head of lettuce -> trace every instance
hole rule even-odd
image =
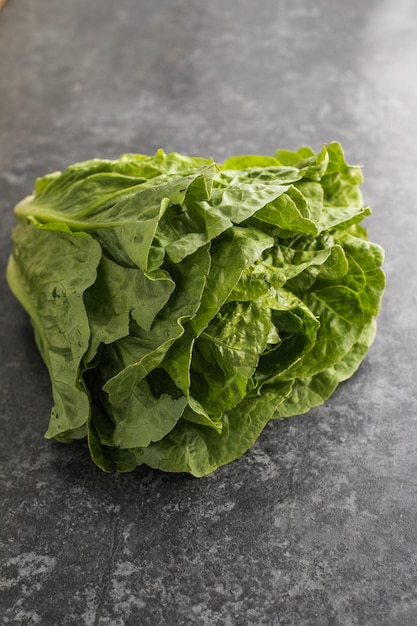
[[[317,153],[305,147],[295,152],[280,150],[273,156],[236,156],[219,165],[211,160],[158,151],[154,156],[127,154],[114,161],[94,159],[37,179],[34,193],[15,206],[17,225],[13,233],[13,252],[8,265],[8,284],[31,318],[38,347],[50,374],[54,404],[46,436],[66,443],[86,436],[94,462],[104,470],[130,471],[142,463],[166,471],[202,476],[239,457],[252,445],[269,420],[305,412],[327,399],[339,383],[353,374],[373,341],[384,281],[382,248],[370,242],[360,221],[371,212],[363,204],[359,186],[362,181],[361,169],[347,165],[341,146],[334,141]]]

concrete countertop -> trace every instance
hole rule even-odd
[[[29,321],[2,278],[0,300],[0,464],[0,624],[46,626],[228,625],[257,626],[412,626],[417,623],[417,403],[416,346],[417,341],[416,204],[417,138],[417,6],[408,0],[295,2],[283,1],[123,0],[74,0],[70,2],[10,0],[0,13],[0,181],[1,275],[10,254],[14,204],[32,190],[35,177],[94,156],[114,158],[125,152],[153,153],[157,148],[222,159],[237,153],[272,153],[279,147],[294,149],[339,139],[350,162],[364,164],[364,197],[374,210],[366,224],[371,239],[385,247],[387,284],[376,341],[358,372],[326,404],[303,416],[270,423],[254,447],[241,459],[200,480],[140,468],[127,475],[105,475],[93,465],[84,444],[60,445],[43,439],[52,402],[48,376],[36,350]]]

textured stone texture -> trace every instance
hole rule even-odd
[[[156,625],[213,626],[413,626],[417,621],[417,404],[416,379],[417,301],[416,244],[417,84],[417,7],[411,0],[289,1],[118,0],[70,0],[10,0],[0,14],[0,248],[2,277],[10,250],[13,205],[32,189],[34,177],[92,156],[115,157],[126,151],[153,153],[158,147],[222,159],[234,153],[262,152],[340,139],[350,161],[365,164],[365,200],[375,209],[367,224],[371,238],[385,246],[388,284],[375,343],[359,372],[323,406],[302,417],[269,424],[254,448],[240,460],[201,480],[140,469],[130,475],[104,475],[92,465],[84,444],[61,445],[43,440],[51,402],[48,377],[37,353],[27,317],[1,280],[0,493],[0,623],[5,625],[120,626]]]

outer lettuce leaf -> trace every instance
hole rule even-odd
[[[380,266],[382,262],[382,251],[380,247],[367,241],[345,234],[338,239],[342,246],[348,263],[348,270],[341,279],[318,279],[311,288],[302,295],[302,299],[312,312],[320,321],[320,327],[315,345],[292,374],[296,376],[311,376],[336,364],[351,348],[359,338],[363,330],[377,315],[380,303],[381,287],[384,283],[384,277]]]
[[[291,392],[277,409],[274,416],[275,419],[305,413],[311,408],[318,406],[328,399],[335,390],[339,383],[347,379],[353,375],[371,346],[375,336],[376,330],[376,324],[374,319],[369,325],[365,326],[359,338],[349,351],[343,357],[343,358],[332,367],[310,377],[295,379]]]
[[[13,251],[8,268],[8,283],[31,317],[37,343],[51,377],[54,406],[46,436],[65,441],[87,436],[92,459],[104,470],[130,471],[142,463],[162,470],[203,476],[242,455],[254,443],[268,420],[302,413],[328,399],[339,383],[353,375],[372,343],[384,285],[382,249],[369,241],[361,222],[371,211],[362,204],[362,168],[347,165],[341,145],[335,142],[326,145],[317,153],[305,146],[296,151],[278,150],[274,156],[248,155],[232,157],[223,163],[159,150],[154,156],[127,154],[114,161],[94,159],[38,179],[33,195],[22,200],[14,210],[19,223],[13,234]]]
[[[77,430],[85,426],[90,412],[90,401],[82,377],[82,358],[88,347],[90,332],[88,318],[83,301],[84,292],[95,280],[97,266],[100,260],[101,250],[97,242],[87,234],[79,233],[75,235],[59,230],[55,231],[19,224],[13,232],[14,254],[9,261],[7,277],[12,290],[30,315],[35,331],[35,336],[39,350],[50,373],[54,403],[47,435],[65,441],[77,436]]]
[[[188,472],[197,477],[207,475],[219,467],[239,457],[251,447],[267,423],[274,415],[277,408],[290,391],[291,383],[280,383],[266,389],[262,396],[245,398],[236,408],[223,416],[223,428],[221,434],[210,428],[181,420],[171,432],[159,442],[151,444],[145,448],[139,448],[128,450],[112,449],[111,457],[119,471],[130,471],[138,465],[145,463],[151,467],[165,471],[176,472]]]

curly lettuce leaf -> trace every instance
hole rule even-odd
[[[36,341],[50,374],[54,404],[46,436],[67,442],[86,436],[93,461],[104,470],[130,471],[142,463],[166,471],[205,475],[241,456],[251,447],[269,420],[300,414],[325,401],[339,385],[356,371],[373,342],[384,285],[382,248],[368,241],[362,222],[372,212],[363,202],[360,186],[363,180],[361,167],[347,165],[341,145],[334,141],[317,152],[305,146],[296,151],[278,150],[273,156],[237,155],[220,164],[208,159],[158,151],[154,156],[127,154],[114,161],[93,159],[37,179],[34,192],[14,208],[18,224],[13,235],[13,252],[8,265],[8,283],[32,319]]]

